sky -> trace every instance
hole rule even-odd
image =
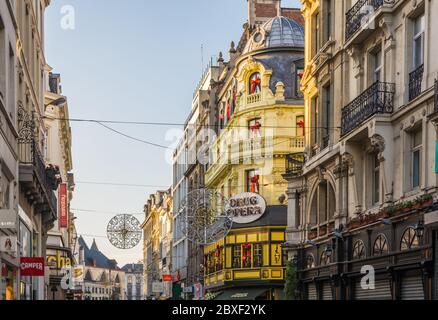
[[[68,97],[70,118],[86,119],[151,122],[184,123],[190,111],[192,95],[207,62],[217,57],[220,50],[227,56],[231,41],[239,42],[243,25],[247,19],[247,0],[169,0],[165,1],[137,0],[118,1],[114,0],[54,0],[46,11],[45,32],[45,56],[54,73],[61,73],[63,94]],[[120,266],[142,260],[142,241],[135,249],[119,250],[112,246],[106,237],[106,227],[111,218],[118,214],[135,214],[140,223],[144,222],[143,207],[149,196],[157,190],[165,190],[170,187],[172,179],[172,168],[166,157],[166,149],[148,145],[117,134],[95,123],[83,122],[71,122],[72,136],[73,171],[75,175],[76,186],[71,207],[77,218],[76,223],[78,231],[90,246],[95,237],[98,248],[110,258],[116,259]],[[133,137],[169,147],[175,141],[166,141],[166,133],[183,127],[109,124],[111,128]],[[66,8],[74,8],[74,30],[63,28]],[[299,1],[283,0],[282,7],[299,7]],[[92,184],[86,182],[145,185],[144,187]]]

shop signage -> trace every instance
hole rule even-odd
[[[164,287],[162,282],[153,282],[152,285],[152,292],[155,293],[162,293],[164,291]]]
[[[17,252],[17,237],[15,236],[1,236],[0,239],[0,252],[6,253],[13,254]]]
[[[0,229],[16,229],[17,225],[17,213],[13,210],[5,209],[1,209],[0,212]]]
[[[21,276],[37,276],[37,277],[41,276],[41,277],[45,275],[45,272],[44,257],[21,257],[20,260],[20,266]]]
[[[71,268],[71,260],[68,256],[67,258],[68,252],[66,251],[56,250],[56,254],[48,254],[47,257],[47,265],[51,267],[51,269],[62,270],[60,269],[67,268]]]
[[[84,266],[82,265],[75,265],[73,269],[73,278],[75,283],[80,283],[84,281]]]
[[[187,286],[189,287],[184,287],[183,292],[184,293],[193,293],[193,286]]]
[[[59,206],[59,227],[62,228],[67,228],[68,226],[68,222],[67,201],[67,187],[66,183],[61,183],[59,186],[58,196]]]
[[[266,201],[259,194],[246,192],[248,193],[243,193],[230,198],[229,202],[226,208],[227,212],[232,218],[234,223],[243,224],[247,224],[256,221],[262,217],[266,210]]]
[[[162,277],[164,282],[172,282],[173,280],[173,279],[172,275],[168,274],[164,274],[166,275],[162,275],[164,276]]]

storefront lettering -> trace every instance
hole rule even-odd
[[[266,203],[264,199],[259,195],[254,193],[244,193],[234,197],[229,200],[229,204],[227,210],[228,214],[233,217],[233,221],[237,223],[249,223],[254,221],[258,219],[265,213],[266,207]]]

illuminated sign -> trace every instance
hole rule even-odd
[[[9,253],[9,254],[13,254],[17,252],[17,237],[15,236],[3,236],[1,237],[0,238],[0,252]]]
[[[0,229],[16,229],[17,225],[17,213],[13,210],[5,209],[1,209],[0,212]]]
[[[226,209],[228,214],[231,215],[234,223],[243,224],[247,224],[256,221],[262,217],[266,210],[266,201],[259,194],[246,192],[248,193],[243,193],[230,198],[229,203]]]
[[[68,226],[68,222],[67,201],[67,186],[65,183],[61,183],[59,187],[58,202],[59,200],[59,227],[62,228],[67,228]]]
[[[51,252],[50,251],[47,255],[47,265],[53,270],[60,270],[64,268],[71,268],[72,264],[71,263],[71,259],[67,256],[67,252],[57,250],[55,254],[51,254]]]

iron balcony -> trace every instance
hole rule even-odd
[[[393,110],[395,87],[395,83],[389,83],[377,81],[373,84],[355,99],[342,109],[342,113],[341,136],[345,135],[362,124],[371,117],[377,114],[391,114]]]

